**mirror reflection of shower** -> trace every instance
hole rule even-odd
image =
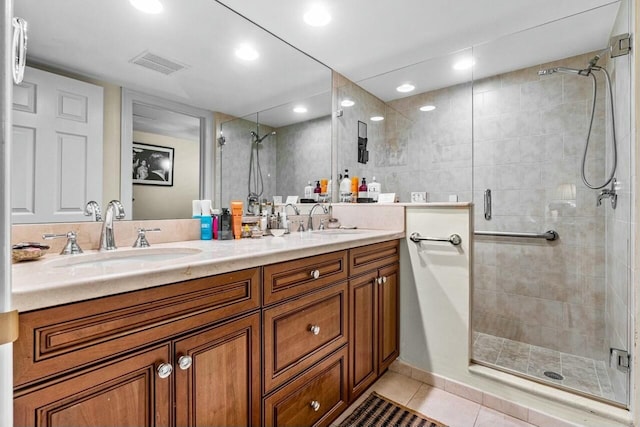
[[[597,197],[597,206],[601,205],[603,199],[607,198],[611,199],[612,208],[615,209],[617,204],[616,183],[615,175],[617,167],[617,145],[615,129],[614,104],[612,87],[610,75],[606,69],[597,65],[600,55],[595,55],[589,62],[586,68],[582,69],[576,69],[565,67],[556,67],[538,71],[538,75],[542,76],[556,73],[569,74],[586,77],[591,77],[592,81],[592,102],[591,115],[584,148],[581,167],[581,177],[584,184],[591,189],[601,189],[600,193]],[[594,184],[589,181],[586,176],[586,161],[591,140],[591,136],[596,105],[597,87],[597,79],[594,71],[600,72],[604,75],[610,99],[612,139],[612,165],[607,179],[601,184]],[[611,184],[610,189],[603,188]]]
[[[265,134],[261,138],[255,130],[250,132],[252,139],[249,165],[247,207],[247,213],[256,214],[258,213],[260,201],[264,191],[264,184],[259,155],[260,151],[260,146],[266,138],[277,133],[275,131]]]

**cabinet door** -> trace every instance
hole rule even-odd
[[[352,401],[372,384],[377,377],[378,351],[377,352],[378,316],[377,310],[378,288],[376,271],[349,281],[350,297],[349,302],[350,308],[349,312],[350,320],[350,346],[349,350],[350,356],[349,383],[350,401]]]
[[[255,314],[212,328],[175,342],[176,388],[176,426],[258,426],[260,422],[260,321],[259,313]],[[184,369],[179,366],[181,356],[191,356],[192,364]]]
[[[380,284],[378,284],[379,330],[378,336],[379,344],[379,364],[378,373],[381,374],[396,359],[399,354],[399,320],[398,316],[399,312],[398,308],[399,304],[399,268],[398,263],[379,269]]]
[[[168,362],[170,354],[169,344],[137,354],[131,355],[93,369],[64,377],[60,380],[29,393],[23,394],[14,399],[14,422],[16,426],[60,427],[69,426],[128,426],[132,427],[149,426],[166,426],[171,424],[171,415],[170,392],[172,385],[171,377],[163,379],[159,378],[156,372],[157,365]]]

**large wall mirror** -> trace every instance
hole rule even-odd
[[[296,146],[287,135],[287,126],[330,116],[331,70],[217,2],[212,0],[164,1],[164,12],[157,15],[147,15],[133,8],[129,2],[67,1],[40,2],[36,0],[25,0],[15,3],[15,14],[29,21],[28,63],[33,69],[87,83],[102,91],[102,145],[98,153],[101,167],[76,166],[72,158],[57,164],[47,163],[49,176],[59,176],[61,168],[68,171],[67,183],[81,176],[98,182],[99,191],[88,186],[60,196],[51,202],[55,213],[49,217],[32,215],[32,195],[24,191],[13,193],[26,194],[20,201],[21,222],[58,222],[83,220],[84,202],[95,199],[102,205],[112,199],[120,199],[127,207],[127,218],[142,219],[191,217],[190,204],[181,199],[211,198],[220,206],[222,198],[247,200],[246,188],[236,191],[224,169],[249,177],[249,160],[241,152],[236,157],[231,151],[241,143],[229,137],[225,146],[217,143],[222,122],[254,115],[250,129],[262,136],[268,127],[280,135],[278,157],[284,159]],[[133,172],[141,162],[137,155],[162,156],[166,148],[174,149],[173,185],[147,184]],[[291,118],[288,106],[318,98],[326,105],[308,108],[308,115]],[[71,108],[71,115],[83,108],[83,98],[74,95],[61,102]],[[258,56],[253,60],[242,59],[235,55],[242,44],[254,48]],[[79,154],[84,139],[62,141]],[[192,184],[189,190],[180,191],[181,200],[169,194],[187,181]],[[27,104],[34,91],[23,90],[20,94]],[[327,153],[331,150],[330,136],[322,139]],[[29,140],[28,128],[22,139],[33,146],[40,143]],[[331,167],[328,162],[322,175],[328,175]],[[148,146],[160,147],[157,152],[149,151]],[[244,140],[250,146],[249,132]],[[264,147],[277,141],[264,141]],[[30,183],[29,176],[19,180]],[[183,163],[193,155],[192,163]]]
[[[351,176],[365,177],[369,182],[374,176],[382,186],[382,192],[393,192],[401,202],[412,202],[412,193],[426,193],[429,202],[472,201],[482,204],[482,192],[487,186],[487,177],[481,173],[485,165],[506,152],[505,142],[520,129],[530,126],[531,119],[546,109],[545,102],[553,104],[555,94],[543,94],[532,102],[534,87],[547,76],[537,76],[537,69],[552,67],[568,59],[599,52],[607,46],[610,36],[617,34],[614,25],[620,2],[613,3],[481,44],[429,59],[357,82],[341,79],[335,84],[338,107],[343,114],[333,120],[337,133],[337,172],[348,169]],[[369,155],[367,164],[358,162],[358,122],[366,124]],[[527,111],[520,103],[537,102],[538,111]],[[589,84],[586,80],[568,80],[566,85]],[[584,67],[579,57],[571,67]],[[509,91],[515,92],[511,98],[502,96]],[[588,34],[581,33],[583,28],[590,28]],[[492,171],[491,179],[495,182],[497,178]],[[491,152],[481,151],[490,146]]]

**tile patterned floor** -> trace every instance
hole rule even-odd
[[[337,426],[363,402],[370,393],[374,391],[385,397],[453,427],[534,427],[533,425],[501,413],[472,401],[468,400],[395,372],[388,371],[375,383],[338,418],[334,421],[333,426]]]
[[[564,353],[508,339],[480,333],[474,333],[473,358],[477,361],[498,366],[566,387],[614,401],[615,397],[607,370],[605,362]],[[560,374],[565,378],[562,380],[554,380],[544,375],[544,371],[552,371]]]

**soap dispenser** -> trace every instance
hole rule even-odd
[[[320,181],[316,181],[316,186],[314,190],[313,191],[313,198],[315,202],[318,202],[320,198],[320,193],[321,195],[322,190],[321,186]]]
[[[372,182],[368,184],[368,193],[373,202],[377,202],[378,200],[379,195],[381,191],[381,184],[377,182],[375,176],[372,178]]]
[[[340,184],[339,190],[340,194],[340,202],[351,202],[351,180],[348,174],[348,169],[345,169],[345,172]]]
[[[308,185],[304,187],[304,198],[307,199],[312,199],[314,196],[314,188],[311,183],[311,181],[308,181]]]
[[[362,202],[367,202],[369,197],[368,192],[368,187],[366,182],[366,178],[362,177],[362,182],[358,189],[358,199],[362,199]]]

